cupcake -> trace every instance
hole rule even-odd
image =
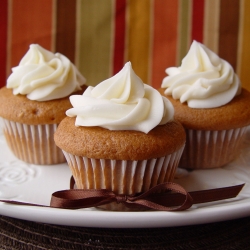
[[[6,86],[0,89],[0,115],[2,122],[3,130],[8,146],[17,158],[29,163],[42,165],[55,164],[66,162],[65,158],[61,151],[54,143],[53,135],[58,125],[62,119],[66,117],[65,112],[72,107],[68,97],[75,92],[82,93],[85,88],[85,79],[71,62],[68,58],[58,53],[54,54],[47,50],[36,44],[32,44],[29,49],[20,62],[18,66],[12,69],[12,73],[7,80]]]
[[[163,79],[161,88],[159,92],[170,100],[175,109],[175,119],[181,122],[185,129],[187,137],[185,150],[180,161],[180,167],[188,169],[193,169],[216,168],[221,167],[233,160],[238,154],[245,136],[247,128],[250,124],[250,93],[241,87],[241,83],[238,77],[229,63],[222,59],[202,44],[195,41],[194,40],[189,50],[180,67],[171,67],[166,69],[167,76]]]
[[[107,189],[119,194],[131,195],[146,191],[155,185],[173,180],[185,142],[185,131],[182,125],[173,119],[174,110],[170,101],[160,95],[158,91],[143,83],[133,70],[129,61],[119,73],[93,87],[89,86],[82,95],[71,95],[70,100],[73,107],[66,112],[67,116],[59,125],[54,136],[56,145],[63,150],[69,166],[76,183],[78,189]],[[101,207],[110,210],[137,210],[138,208],[128,208],[123,204],[112,203]]]

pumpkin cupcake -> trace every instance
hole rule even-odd
[[[165,70],[168,76],[164,78],[159,92],[170,100],[175,109],[175,119],[181,122],[185,129],[187,136],[186,146],[180,161],[180,167],[189,169],[212,168],[221,167],[233,160],[238,155],[248,127],[250,124],[250,93],[241,87],[241,83],[238,77],[229,63],[222,59],[202,44],[195,41],[193,41],[189,51],[185,58],[183,59],[180,67],[172,67]]]
[[[185,132],[181,124],[173,119],[174,110],[170,101],[160,95],[158,91],[143,83],[133,70],[129,61],[121,71],[114,76],[100,83],[95,87],[90,87],[81,95],[71,95],[70,100],[73,107],[66,112],[68,117],[62,121],[57,129],[54,137],[56,145],[63,150],[76,183],[77,188],[84,189],[107,189],[119,194],[130,195],[146,191],[157,184],[173,180],[177,166],[185,144]],[[112,203],[101,207],[110,210],[130,210],[135,208],[128,208],[123,204]]]
[[[18,66],[12,69],[12,73],[7,80],[7,86],[0,89],[0,116],[2,119],[3,131],[8,145],[16,157],[28,163],[43,165],[61,163],[66,161],[64,156],[59,148],[54,143],[53,135],[59,123],[65,116],[66,110],[72,107],[68,97],[75,92],[82,93],[86,87],[84,85],[86,81],[69,59],[59,53],[54,54],[47,50],[36,44],[32,44],[29,49],[20,62]]]

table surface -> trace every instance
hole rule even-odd
[[[168,249],[172,250],[191,249],[219,249],[223,250],[240,249],[240,250],[249,249],[250,241],[250,236],[249,232],[250,224],[250,217],[246,217],[234,220],[190,226],[176,227],[132,229],[98,228],[74,227],[53,225],[21,220],[4,216],[0,216],[0,249],[58,249],[62,250],[77,249]]]

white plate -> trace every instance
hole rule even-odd
[[[193,205],[191,209],[179,212],[161,212],[157,211],[135,212],[116,212],[99,210],[94,208],[74,210],[59,209],[42,207],[22,206],[0,203],[0,214],[3,215],[21,219],[52,224],[88,227],[127,228],[165,227],[180,226],[215,222],[243,217],[250,216],[250,132],[248,136],[240,155],[235,161],[223,168],[211,170],[198,170],[190,172],[183,170],[178,170],[175,182],[181,184],[186,190],[190,191],[221,187],[245,183],[243,190],[236,198],[197,205]],[[49,206],[51,194],[56,191],[69,188],[69,181],[71,174],[67,164],[63,164],[51,166],[40,166],[27,164],[15,158],[6,145],[3,135],[1,133],[0,138],[0,199],[10,199],[40,204]]]

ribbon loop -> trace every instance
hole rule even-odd
[[[131,197],[129,200],[135,204],[155,210],[168,211],[178,211],[185,210],[189,208],[193,205],[193,200],[189,193],[181,186],[175,183],[169,182],[165,182],[167,183],[162,183],[157,185],[153,187],[147,191],[139,195]],[[173,198],[177,195],[179,194],[183,197],[177,201]]]
[[[87,190],[79,189],[76,189],[72,190],[66,190],[58,191],[52,194],[51,199],[50,205],[51,207],[60,208],[66,208],[75,209],[82,208],[93,207],[105,204],[112,201],[115,201],[116,197],[114,193],[110,191],[103,189],[96,190],[94,189],[85,189]]]
[[[91,203],[93,207],[96,206],[101,205],[112,202],[122,203],[128,207],[142,207],[148,209],[158,210],[165,211],[178,211],[185,210],[189,208],[193,205],[193,200],[190,194],[181,186],[175,183],[169,182],[162,183],[155,186],[143,193],[133,195],[117,194],[113,192],[104,189],[98,190],[89,189],[83,190],[74,189],[75,183],[73,176],[71,176],[70,182],[70,186],[71,190],[66,191],[73,194],[68,201],[66,196],[62,196],[61,198],[66,200],[63,203],[54,196],[58,196],[58,192],[52,194],[51,206],[65,208],[74,208],[75,204],[76,208],[83,208],[87,206]],[[82,199],[76,201],[77,197],[74,191],[80,194]],[[174,198],[177,193],[183,197],[177,200]],[[95,200],[89,200],[94,198],[95,196]],[[98,203],[96,202],[98,199]]]

